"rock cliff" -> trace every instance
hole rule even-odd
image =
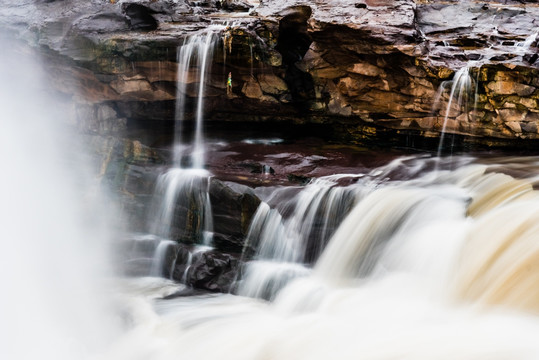
[[[442,131],[462,135],[467,139],[490,145],[532,146],[539,135],[539,89],[537,41],[539,6],[531,1],[435,1],[403,0],[263,1],[259,4],[234,1],[98,1],[58,0],[39,2],[10,2],[0,10],[1,25],[42,50],[49,61],[54,87],[71,96],[77,104],[76,120],[80,127],[91,133],[107,134],[153,122],[173,121],[177,82],[177,50],[187,36],[214,23],[225,25],[223,40],[216,51],[206,93],[206,120],[217,122],[279,122],[328,124],[333,130],[333,139],[342,141],[397,140],[405,136],[438,137]],[[455,74],[466,67],[467,85],[451,96]],[[232,94],[226,92],[227,73],[232,75]]]

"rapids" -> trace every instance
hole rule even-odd
[[[537,181],[536,169],[539,161],[536,157],[489,159],[458,157],[441,164],[442,170],[428,170],[404,180],[390,180],[385,175],[392,171],[407,173],[438,159],[423,157],[408,157],[374,170],[352,186],[364,189],[364,193],[333,235],[311,270],[305,266],[298,277],[290,279],[290,273],[280,274],[289,282],[282,289],[270,288],[275,294],[270,302],[236,295],[201,295],[163,300],[173,283],[157,279],[153,283],[147,278],[134,280],[125,295],[130,309],[131,327],[103,358],[110,359],[175,359],[179,358],[206,359],[218,357],[228,359],[397,359],[536,359],[539,355],[539,343],[535,340],[539,325],[537,215],[539,211],[539,198],[534,187]],[[263,281],[271,255],[266,251],[248,276],[246,281]],[[530,168],[530,177],[517,179],[504,173],[510,173],[517,169]],[[292,265],[294,257],[284,257],[282,249],[273,256]],[[447,169],[458,164],[458,170]]]

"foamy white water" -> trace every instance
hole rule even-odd
[[[539,325],[538,279],[536,241],[539,198],[527,180],[516,180],[506,175],[487,173],[492,166],[472,164],[463,166],[456,172],[436,170],[408,181],[383,181],[376,186],[369,180],[364,184],[372,190],[362,198],[334,234],[312,272],[306,271],[275,294],[273,302],[228,295],[199,296],[154,302],[153,307],[146,301],[139,301],[136,306],[133,329],[105,355],[105,359],[125,359],[140,358],[173,359],[179,357],[206,359],[218,357],[240,359],[434,359],[536,359],[539,355],[539,343],[535,340]],[[263,275],[277,262],[253,262],[255,277],[248,276],[248,281],[264,283]],[[412,171],[428,159],[407,160]],[[283,275],[265,283],[269,284],[289,276],[282,264]],[[386,167],[379,172],[389,174]],[[269,271],[274,276],[279,272]]]

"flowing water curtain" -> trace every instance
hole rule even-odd
[[[441,132],[437,155],[439,158],[441,156],[445,146],[444,141],[447,132],[458,132],[460,126],[465,126],[465,123],[473,121],[474,113],[477,105],[478,97],[478,77],[474,80],[472,74],[472,69],[478,64],[471,62],[454,73],[453,80],[442,82],[437,92],[433,105],[433,114],[438,113],[439,116],[443,116],[443,120],[441,124]],[[448,93],[447,104],[444,109],[441,108],[443,104],[442,100]],[[480,69],[478,66],[477,72],[479,75]],[[452,142],[450,149],[454,146]]]
[[[163,239],[156,247],[153,257],[150,275],[156,276],[172,274],[172,270],[166,268],[170,262],[165,260],[173,247],[169,240],[190,243],[201,244],[207,246],[211,244],[213,236],[213,219],[209,194],[210,173],[204,170],[205,147],[203,131],[205,88],[212,65],[214,49],[218,45],[223,27],[213,25],[202,31],[186,37],[177,52],[177,86],[175,116],[175,128],[173,150],[172,167],[158,177],[148,216],[148,227],[149,232]],[[190,143],[184,133],[191,108],[187,106],[192,98],[194,115],[194,134]]]
[[[504,174],[493,173],[487,174],[470,184],[470,188],[473,193],[473,201],[469,204],[468,212],[475,220],[471,230],[468,234],[455,272],[454,289],[457,298],[483,306],[488,305],[515,308],[539,314],[539,243],[536,238],[539,231],[539,194],[533,187],[533,181],[525,179],[519,180]]]
[[[175,167],[185,167],[181,164],[187,162],[189,167],[202,169],[204,165],[205,149],[203,132],[205,87],[211,72],[214,52],[223,37],[224,25],[212,25],[203,31],[186,37],[183,44],[178,49],[177,60],[178,64],[177,73],[177,90],[176,94],[174,156],[173,163]],[[195,125],[194,135],[191,144],[184,141],[184,123],[189,119],[188,111],[192,112]],[[193,106],[187,108],[189,98],[194,98]],[[190,153],[184,154],[189,147]],[[189,159],[184,161],[186,154]]]
[[[246,241],[244,252],[255,250],[254,260],[246,263],[243,279],[239,289],[240,294],[248,296],[265,298],[269,300],[273,299],[282,288],[291,281],[299,277],[307,276],[310,272],[310,266],[323,251],[328,240],[355,203],[363,190],[361,186],[338,186],[338,181],[347,178],[363,177],[362,175],[345,174],[330,176],[314,180],[303,189],[295,196],[273,209],[266,203],[261,203],[252,221]]]

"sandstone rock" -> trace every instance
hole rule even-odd
[[[262,89],[257,81],[253,79],[252,79],[243,84],[242,93],[247,97],[253,99],[261,99],[263,95]]]
[[[529,98],[519,98],[519,103],[523,105],[529,109],[539,109],[539,105],[537,100]]]
[[[261,89],[263,93],[275,95],[280,95],[287,92],[288,88],[284,80],[272,74],[259,74],[257,77]]]
[[[454,75],[454,71],[451,69],[443,67],[442,67],[438,70],[437,75],[437,77],[440,79],[447,79]]]
[[[526,112],[522,112],[516,109],[501,109],[500,111],[499,109],[499,114],[503,122],[517,122],[521,121],[525,118],[527,113]]]
[[[124,5],[122,8],[129,20],[129,25],[131,30],[144,30],[148,31],[157,29],[158,23],[152,15],[153,11],[147,7],[136,3],[129,3]]]
[[[414,119],[418,125],[420,127],[423,129],[430,129],[434,128],[435,118],[433,117],[427,117],[423,118],[420,118]]]
[[[80,20],[75,22],[76,27],[82,31],[97,32],[119,32],[128,30],[128,19],[122,15],[117,12],[109,11],[111,12],[107,11],[100,13],[81,18]]]
[[[110,84],[113,89],[121,95],[125,95],[133,93],[146,93],[144,92],[152,93],[152,87],[150,83],[145,79],[140,76],[135,76],[133,77],[123,77],[119,79],[114,81]]]
[[[476,2],[419,2],[412,0],[371,0],[362,2],[366,7],[357,7],[357,1],[347,0],[307,3],[299,0],[263,2],[250,17],[238,19],[238,26],[234,30],[234,45],[226,57],[219,50],[214,53],[212,73],[208,77],[206,112],[215,118],[226,118],[233,112],[244,119],[270,121],[276,118],[267,114],[271,111],[279,112],[279,118],[299,123],[322,122],[352,129],[347,134],[360,134],[359,126],[348,118],[345,125],[340,117],[353,115],[387,129],[399,130],[405,125],[415,128],[429,128],[430,106],[434,100],[436,89],[462,67],[469,66],[473,80],[479,82],[478,110],[483,113],[479,127],[492,127],[494,136],[516,136],[501,123],[505,121],[529,122],[517,115],[502,112],[512,110],[525,114],[537,110],[539,79],[537,68],[526,56],[535,51],[537,45],[532,43],[529,50],[518,47],[532,34],[539,8],[498,5],[485,10]],[[187,35],[205,27],[215,14],[215,1],[203,0],[204,10],[187,1],[122,1],[120,5],[73,0],[68,3],[58,1],[46,6],[35,2],[36,11],[28,11],[30,18],[15,21],[5,16],[15,8],[10,3],[0,9],[1,19],[34,46],[40,46],[52,64],[51,86],[70,96],[74,93],[78,102],[96,106],[79,117],[94,120],[80,126],[93,133],[112,132],[125,125],[126,118],[136,121],[172,120],[176,87],[177,47]],[[225,98],[223,74],[233,63],[235,98]],[[146,14],[149,25],[157,27],[151,32],[125,31],[127,16],[131,17],[131,27],[137,27],[133,21],[140,18],[143,30]],[[457,107],[454,100],[449,116],[471,129],[465,116],[466,109]],[[187,74],[187,95],[196,97],[194,71]],[[99,105],[109,106],[117,112],[116,120],[111,116],[97,116]],[[441,108],[436,115],[443,117],[448,98],[444,94]],[[481,66],[470,64],[469,59],[481,57]],[[30,4],[17,5],[17,11],[29,9]],[[251,79],[251,67],[262,73]],[[494,25],[499,29],[496,37],[489,33]]]
[[[232,0],[224,0],[222,1],[218,1],[218,4],[221,4],[222,8],[229,11],[243,12],[247,12],[249,10],[254,6],[249,3],[244,1]]]
[[[534,122],[539,123],[539,113],[535,112],[529,112],[526,116],[525,121],[530,122]]]
[[[348,68],[347,67],[347,71],[358,74],[366,76],[374,77],[378,76],[385,75],[385,72],[383,70],[376,66],[368,63],[357,63],[352,66]]]
[[[404,94],[413,96],[417,98],[426,98],[435,99],[436,91],[433,86],[431,82],[421,78],[411,78],[411,80],[407,87],[402,88],[401,91]]]
[[[503,95],[509,95],[516,94],[520,96],[528,96],[534,93],[535,89],[534,87],[527,85],[518,83],[511,81],[494,81],[487,84],[488,89],[496,94]]]
[[[143,61],[134,63],[135,70],[142,72],[144,76],[150,83],[154,83],[160,81],[164,81],[176,83],[177,77],[178,64],[174,62],[168,61]]]
[[[526,122],[524,123],[520,123],[522,131],[525,133],[529,133],[536,134],[538,133],[539,126],[539,122]]]
[[[522,131],[521,127],[519,122],[515,121],[508,121],[510,122],[506,122],[505,125],[510,128],[513,132],[517,133],[521,133]]]

